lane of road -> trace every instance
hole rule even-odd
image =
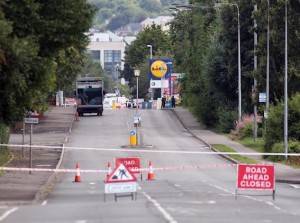
[[[213,222],[298,222],[300,213],[298,209],[300,199],[297,189],[285,184],[277,184],[277,194],[275,202],[270,196],[250,196],[263,193],[250,191],[248,196],[240,196],[235,200],[236,167],[232,167],[163,171],[155,171],[155,181],[138,180],[139,188],[137,201],[132,201],[130,197],[120,197],[116,203],[112,195],[108,195],[105,203],[103,199],[105,174],[81,174],[81,183],[73,183],[75,176],[71,174],[61,175],[59,182],[47,199],[39,205],[21,206],[0,222],[15,223],[19,222],[28,223],[46,222],[69,223],[118,222]],[[70,141],[67,146],[74,147],[89,147],[115,149],[129,144],[129,132],[132,128],[135,110],[107,110],[102,117],[96,116],[89,116],[81,117],[70,137]],[[177,154],[147,153],[148,148],[137,148],[137,152],[67,150],[63,164],[64,168],[75,168],[75,164],[79,163],[81,169],[107,169],[107,162],[113,163],[114,157],[120,157],[137,156],[141,158],[141,166],[146,168],[151,160],[154,167],[229,164],[226,160],[216,155]],[[191,135],[178,121],[171,111],[142,110],[142,128],[147,133],[145,139],[152,148],[158,151],[162,150],[187,151],[210,151],[202,142]],[[148,173],[143,173],[145,178]]]

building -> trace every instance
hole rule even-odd
[[[122,61],[125,55],[125,51],[126,43],[123,37],[120,37],[109,31],[104,33],[96,32],[91,32],[86,34],[90,37],[90,42],[87,47],[87,51],[89,52],[94,60],[100,63],[102,67],[113,80],[118,81],[119,74],[118,70],[123,69],[124,65]]]
[[[151,19],[153,18],[148,18],[146,19],[141,22],[142,27],[145,28],[148,26],[150,26],[154,24],[157,25],[161,26],[162,30],[165,31],[169,31],[169,27],[168,23],[174,19],[174,17],[172,16],[158,16],[158,17]]]

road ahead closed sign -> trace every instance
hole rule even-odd
[[[238,174],[237,185],[237,189],[261,190],[275,190],[275,188],[274,165],[264,165],[242,164],[238,164]]]

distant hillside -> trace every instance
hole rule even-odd
[[[96,6],[99,10],[95,18],[94,23],[94,27],[102,31],[109,30],[113,31],[117,29],[130,23],[138,23],[142,21],[146,18],[153,18],[159,15],[169,15],[172,13],[169,9],[173,3],[183,4],[187,4],[189,0],[88,0],[88,2]]]

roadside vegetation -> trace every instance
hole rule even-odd
[[[268,1],[255,1],[258,10],[253,12],[254,1],[237,0],[240,11],[241,56],[242,104],[243,121],[238,124],[238,34],[237,8],[231,5],[225,4],[220,8],[213,7],[215,1],[195,0],[192,4],[212,7],[204,9],[195,7],[190,10],[184,10],[178,11],[175,18],[171,23],[171,40],[173,47],[174,72],[183,72],[184,76],[181,82],[181,89],[184,106],[188,107],[198,119],[209,128],[216,129],[223,134],[230,134],[230,139],[238,141],[260,152],[283,152],[284,124],[283,125],[284,113],[283,99],[284,95],[284,62],[285,48],[284,33],[285,25],[284,21],[285,1],[270,1],[270,36],[269,40],[270,46],[270,105],[268,119],[263,118],[265,103],[259,103],[259,92],[266,92],[267,20]],[[296,0],[290,0],[288,4],[288,22],[289,28],[288,45],[289,49],[288,66],[288,122],[289,152],[299,153],[300,129],[300,98],[299,94],[300,78],[300,43],[299,34],[300,3]],[[257,105],[258,115],[257,142],[253,143],[253,110],[254,105]],[[254,51],[254,18],[257,23],[258,42]],[[254,70],[254,52],[256,52],[258,63],[257,70]],[[281,161],[283,156],[273,156],[266,159]],[[289,157],[288,161],[293,160],[293,163],[299,163],[299,159]],[[253,82],[255,78],[257,82],[256,89],[253,89]],[[224,3],[228,1],[218,1]]]
[[[233,159],[239,163],[247,163],[252,164],[257,163],[257,161],[253,159],[243,156],[236,154],[238,155],[232,155],[230,154],[228,155],[224,154],[227,156]],[[212,147],[221,152],[236,152],[236,151],[224,145],[218,144],[213,144]]]

